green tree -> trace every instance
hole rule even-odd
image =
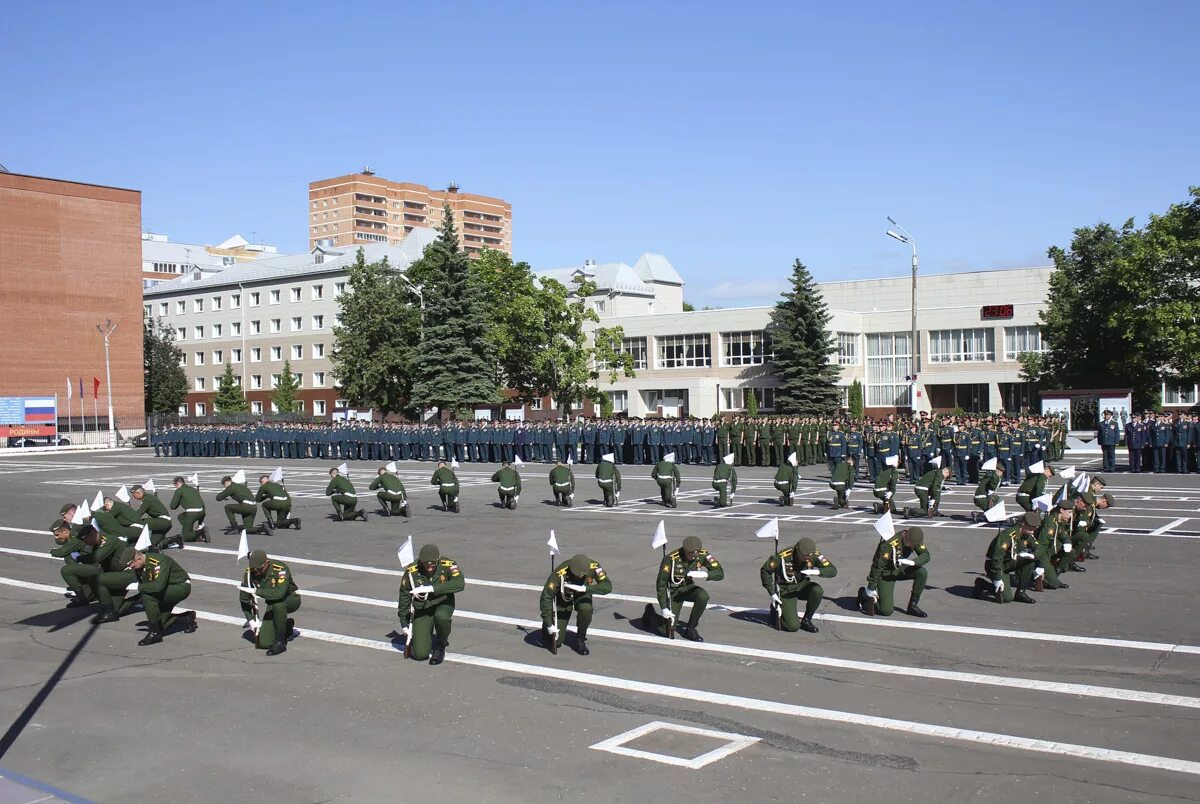
[[[494,342],[488,331],[489,318],[484,289],[471,270],[468,257],[460,249],[451,211],[447,204],[438,239],[427,247],[424,255],[413,267],[422,284],[425,304],[422,341],[413,361],[412,400],[423,407],[437,406],[440,412],[500,401]]]
[[[791,290],[784,293],[772,312],[770,331],[773,340],[775,372],[778,380],[775,396],[775,409],[783,414],[830,415],[838,407],[839,395],[836,384],[841,369],[829,359],[835,349],[833,338],[827,329],[830,316],[826,305],[809,271],[800,261],[795,260],[791,279]]]
[[[175,344],[175,331],[161,322],[143,321],[144,386],[144,410],[147,415],[162,414],[175,414],[185,401],[188,390],[188,377],[183,366],[184,354]]]
[[[1041,360],[1041,382],[1065,388],[1104,387],[1131,387],[1135,406],[1151,405],[1162,378],[1194,382],[1200,375],[1200,329],[1195,324],[1200,318],[1200,188],[1192,187],[1190,202],[1172,205],[1164,215],[1152,215],[1146,227],[1138,229],[1131,218],[1118,229],[1105,223],[1075,230],[1070,249],[1051,247],[1048,252],[1054,263],[1041,328],[1045,351]]]
[[[472,274],[484,292],[487,317],[487,337],[495,359],[493,375],[495,385],[513,390],[521,401],[528,402],[535,398],[537,388],[535,362],[545,344],[533,335],[543,329],[545,315],[541,290],[529,265],[523,262],[514,263],[509,254],[489,249],[483,251],[470,267]]]
[[[282,413],[298,411],[302,403],[297,394],[300,384],[297,378],[292,372],[290,366],[290,360],[285,360],[280,376],[280,380],[276,384],[271,400],[278,412]]]
[[[411,268],[406,274],[408,281],[385,259],[368,265],[360,247],[355,263],[348,267],[347,290],[338,296],[339,324],[334,327],[334,341],[331,357],[333,376],[340,384],[344,396],[353,406],[379,409],[383,415],[402,411],[411,415],[417,412],[410,403],[415,357],[419,349],[421,333],[421,314],[414,285],[420,285]]]
[[[600,402],[600,414],[601,418],[611,418],[613,411],[613,403],[610,395],[602,392]]]
[[[748,418],[756,418],[759,414],[759,408],[757,391],[753,389],[746,389],[745,394],[745,398]]]
[[[686,301],[682,301],[682,312],[694,312],[696,308],[695,309],[694,305]]]
[[[215,412],[220,413],[243,412],[249,409],[249,402],[244,396],[240,385],[230,363],[226,361],[224,370],[217,387],[213,402]]]
[[[861,419],[864,414],[864,404],[863,387],[859,380],[855,379],[849,388],[848,395],[848,407],[851,417]]]

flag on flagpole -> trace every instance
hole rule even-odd
[[[151,547],[150,531],[148,525],[143,525],[142,530],[134,546],[136,551],[143,552]]]
[[[68,377],[66,381],[67,396],[68,400],[71,400],[73,396],[73,390],[72,385]]]
[[[513,465],[520,467],[524,465],[524,463],[520,457],[521,456],[514,456]]]
[[[104,497],[102,492],[98,490],[91,504],[91,510],[96,511],[103,508]]]
[[[412,537],[411,533],[406,540],[398,549],[398,559],[401,566],[405,567],[415,562]]]
[[[270,474],[269,479],[271,482],[280,483],[282,482],[284,476],[282,467],[278,467]]]
[[[665,520],[660,520],[654,533],[651,546],[652,549],[659,549],[667,544],[667,537],[665,531]]]
[[[1063,484],[1055,498],[1056,503],[1066,499],[1067,497],[1068,484]]]
[[[240,484],[245,484],[246,480],[246,475],[244,470],[238,470],[231,478],[232,482]]]
[[[1035,509],[1045,512],[1048,512],[1052,504],[1052,499],[1050,494],[1044,494],[1032,500]]]
[[[779,528],[778,519],[773,519],[768,522],[756,530],[755,534],[757,538],[766,538],[779,539]]]
[[[554,530],[551,530],[549,539],[547,543],[551,556],[556,556],[560,553]]]
[[[1064,479],[1070,479],[1076,477],[1076,467],[1072,465],[1063,470],[1059,472],[1060,477]]]
[[[1087,473],[1080,473],[1073,481],[1072,485],[1075,490],[1080,493],[1087,490],[1090,483]]]
[[[191,483],[198,491],[199,487],[198,472],[195,472],[187,478],[188,482]]]
[[[242,529],[240,534],[236,560],[248,559],[249,553],[251,552],[248,543],[248,538],[246,530]]]
[[[100,388],[100,381],[97,377],[93,377],[93,392],[94,400],[98,400],[98,392]]]
[[[127,485],[123,484],[119,490],[115,494],[116,498],[124,503],[128,504],[131,500]]]
[[[144,490],[149,493],[156,493],[156,487],[152,479],[148,479],[142,486]]]
[[[1005,520],[1007,517],[1004,501],[1000,500],[996,505],[988,509],[984,512],[985,518],[988,522],[996,522]]]
[[[343,476],[348,477],[349,471],[348,467],[348,463],[344,462],[337,467],[337,472]]]
[[[393,473],[397,473],[397,465],[395,461],[393,461],[388,463],[385,467],[386,471]]]
[[[454,469],[459,468],[459,464],[457,461],[456,457],[452,457],[450,463],[450,467]]]
[[[892,538],[895,534],[892,515],[889,509],[872,525],[880,537],[881,541],[885,541]]]

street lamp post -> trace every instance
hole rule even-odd
[[[423,337],[423,327],[425,304],[423,294],[423,287],[414,283],[404,273],[397,273],[397,276],[404,281],[407,285],[418,297]]]
[[[918,265],[918,256],[917,245],[914,238],[890,216],[886,218],[894,228],[887,230],[886,235],[912,247],[911,309],[911,337],[912,365],[911,374],[913,378],[912,385],[912,391],[913,397],[910,403],[915,411],[917,407],[916,401],[917,387],[916,378],[920,370],[919,347],[916,313],[916,296]]]
[[[96,325],[97,330],[102,336],[104,341],[106,372],[106,388],[108,412],[108,445],[111,449],[116,446],[116,438],[112,395],[110,361],[109,338],[118,326],[108,318],[105,323]]]

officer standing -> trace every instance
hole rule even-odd
[[[437,545],[427,544],[420,548],[417,561],[404,567],[399,591],[398,614],[411,657],[419,661],[428,659],[430,666],[443,663],[451,631],[456,595],[465,588],[465,577],[456,561],[441,555]]]
[[[243,575],[239,592],[240,607],[248,622],[253,618],[259,622],[256,638],[256,648],[266,650],[266,655],[273,656],[285,652],[294,628],[294,620],[288,616],[300,608],[301,600],[297,585],[287,564],[279,560],[271,560],[265,550],[257,549],[249,554],[248,566]]]
[[[600,565],[583,554],[578,554],[554,568],[540,594],[540,610],[544,638],[548,644],[552,639],[556,648],[562,645],[572,611],[577,613],[575,651],[581,655],[589,655],[590,651],[587,645],[587,630],[593,617],[593,596],[609,594],[612,590],[612,582]]]
[[[876,549],[865,587],[860,587],[858,598],[860,611],[889,617],[894,609],[894,589],[896,581],[912,581],[912,587],[906,613],[913,617],[924,618],[928,615],[917,605],[926,584],[928,575],[926,567],[931,557],[924,543],[923,529],[912,526],[896,534],[890,539],[882,538]]]
[[[1111,472],[1116,471],[1115,451],[1120,439],[1120,427],[1114,419],[1111,410],[1104,410],[1103,415],[1103,420],[1098,426],[1097,441],[1102,451],[1102,471]]]
[[[677,626],[676,630],[686,639],[697,642],[705,641],[696,629],[709,600],[709,595],[705,588],[698,584],[702,581],[718,582],[724,578],[724,571],[718,561],[703,546],[698,536],[687,536],[680,547],[665,556],[656,583],[656,595],[660,611],[655,611],[652,604],[647,604],[643,616],[644,625],[657,629],[660,634],[666,635],[668,625],[677,622],[684,603],[691,603],[692,607],[688,622]]]
[[[816,634],[819,630],[811,620],[823,597],[823,587],[814,579],[818,577],[831,578],[837,575],[836,567],[818,552],[812,539],[802,538],[792,547],[772,555],[763,565],[760,571],[760,581],[771,597],[772,604],[771,613],[772,625],[788,632],[800,630]],[[798,600],[805,600],[805,610],[802,618],[797,617]]]

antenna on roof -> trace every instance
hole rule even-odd
[[[375,175],[373,171],[369,168],[369,165],[364,165],[361,171],[361,174],[370,176]]]
[[[7,169],[7,167],[2,164],[0,164],[0,172],[7,173],[11,172]]]
[[[456,182],[452,181],[449,185],[447,189],[448,193],[458,193],[459,187]]]

